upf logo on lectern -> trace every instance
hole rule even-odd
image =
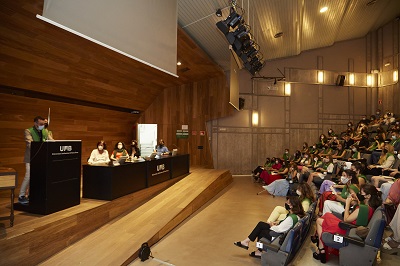
[[[157,165],[157,171],[161,171],[165,169],[165,164],[160,164],[162,165]]]
[[[60,151],[63,152],[68,151],[72,151],[72,146],[60,146]]]

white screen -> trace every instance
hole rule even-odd
[[[83,37],[88,36],[104,46],[113,50],[122,51],[122,53],[141,62],[173,75],[176,76],[177,49],[177,0],[45,0],[43,14],[44,20],[66,29]]]

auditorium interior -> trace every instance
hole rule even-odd
[[[310,239],[316,229],[316,209],[295,229],[302,230],[299,236],[292,227],[281,250],[268,249],[261,259],[248,254],[257,249],[255,241],[245,250],[233,245],[246,238],[259,221],[265,221],[276,206],[285,206],[286,197],[270,195],[251,174],[268,157],[281,157],[286,149],[292,155],[306,142],[311,146],[330,130],[339,134],[347,130],[349,121],[356,126],[363,116],[369,117],[379,111],[400,121],[400,89],[398,78],[400,51],[400,2],[395,0],[325,0],[158,0],[112,1],[107,1],[3,0],[0,5],[0,126],[3,136],[0,140],[0,265],[322,265],[312,255],[317,249]],[[177,154],[120,165],[90,166],[87,160],[99,141],[105,141],[110,154],[119,141],[128,145],[138,137],[138,124],[157,124],[157,139],[162,138],[170,151],[176,148]],[[32,203],[35,203],[35,191],[49,207],[22,206],[17,200],[26,170],[24,129],[32,127],[36,116],[46,117],[55,141],[40,143],[31,161]],[[383,252],[380,238],[370,265],[400,265],[400,245],[396,254]],[[52,210],[52,206],[69,200],[69,188],[59,179],[50,182],[46,174],[73,178],[76,204]],[[76,168],[48,158],[68,151],[73,155],[76,142],[80,151]],[[327,249],[327,265],[348,265],[338,249]],[[143,243],[148,243],[151,253],[143,262]],[[386,223],[381,238],[388,237],[392,231]],[[363,243],[359,253],[362,257],[368,245]],[[73,28],[81,22],[82,32]],[[43,154],[44,161],[34,165]],[[64,27],[58,20],[66,21]]]

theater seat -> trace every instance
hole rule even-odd
[[[282,244],[283,245],[279,245],[279,237],[275,239],[272,243],[268,244],[268,242],[264,239],[259,240],[264,243],[263,247],[264,251],[268,251],[262,254],[261,259],[261,265],[266,266],[277,266],[286,265],[292,260],[295,255],[301,244],[302,222],[298,222],[292,229],[290,229],[285,238]]]
[[[351,224],[341,223],[340,227],[348,229],[348,233],[345,235],[341,235],[343,238],[343,243],[338,243],[333,240],[335,234],[324,232],[322,235],[322,240],[325,244],[327,246],[334,248],[339,249],[339,265],[346,265],[359,266],[373,265],[378,251],[380,247],[386,223],[385,220],[385,216],[381,207],[379,207],[374,213],[367,227],[370,229],[365,241],[356,234],[356,226]]]

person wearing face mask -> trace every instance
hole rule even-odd
[[[343,217],[343,221],[349,223],[359,226],[367,226],[376,208],[382,204],[381,194],[373,185],[366,184],[361,187],[361,192],[358,199],[356,193],[351,193],[345,200],[345,206]],[[322,232],[328,232],[334,234],[338,233],[342,235],[346,235],[346,230],[340,228],[339,224],[342,220],[331,213],[327,213],[316,220],[316,229],[317,237],[311,237],[311,241],[317,244],[318,252],[313,253],[314,258],[321,261],[321,263],[326,263],[327,258],[325,253],[324,244],[321,239]],[[355,202],[355,207],[352,212],[349,209]]]
[[[399,168],[393,168],[383,169],[382,171],[382,175],[376,176],[372,176],[371,181],[371,182],[375,187],[379,188],[379,187],[382,182],[385,183],[391,181],[393,181],[393,179],[398,179],[400,176],[400,166],[397,167]],[[400,154],[397,154],[398,159],[400,160]]]
[[[383,150],[382,150],[380,158],[377,164],[367,166],[366,176],[367,175],[374,175],[372,176],[382,175],[383,168],[384,169],[388,169],[392,167],[395,161],[394,151],[394,147],[390,144],[386,144]]]
[[[169,151],[167,147],[166,147],[164,142],[161,138],[157,146],[156,147],[155,153],[156,152],[160,155],[168,155],[169,153]]]
[[[248,250],[250,242],[253,242],[257,239],[265,238],[271,241],[280,234],[284,233],[293,228],[302,217],[304,217],[305,213],[299,199],[299,197],[295,196],[286,197],[288,198],[285,204],[288,213],[285,219],[279,222],[272,222],[268,223],[261,221],[259,222],[246,239],[234,243],[235,246]],[[259,258],[261,259],[262,249],[257,250],[252,252],[248,256]]]
[[[130,153],[132,158],[140,158],[141,154],[140,148],[139,148],[137,140],[132,140],[131,147],[131,151]]]
[[[331,155],[329,155],[324,158],[323,157],[323,162],[321,166],[316,169],[315,172],[311,173],[307,181],[307,182],[310,186],[312,182],[316,183],[317,186],[320,186],[323,181],[322,181],[328,174],[331,175],[334,169],[333,159]]]
[[[398,130],[394,131],[393,130],[391,137],[391,141],[388,143],[394,147],[394,152],[395,150],[398,154],[400,151],[400,131]]]
[[[111,156],[111,160],[117,160],[122,156],[129,156],[129,154],[127,150],[126,151],[125,146],[123,142],[119,142],[115,144],[115,147],[113,152]]]
[[[311,157],[308,151],[305,153],[304,153],[299,163],[300,166],[303,166],[310,165],[310,157]]]
[[[299,184],[296,190],[296,193],[298,196],[304,211],[306,212],[308,211],[311,204],[316,201],[315,196],[310,186],[306,183],[299,183]],[[267,220],[267,223],[278,222],[284,220],[289,212],[285,206],[276,206],[272,212]]]
[[[343,171],[340,180],[342,185],[335,185],[335,184],[331,186],[329,191],[324,191],[319,200],[319,211],[318,215],[320,216],[325,213],[334,211],[338,213],[343,212],[343,205],[347,197],[351,193],[358,193],[359,191],[358,183],[358,179],[355,172],[349,169]],[[336,189],[343,189],[339,195]],[[328,204],[328,206],[325,205]]]
[[[284,176],[288,173],[289,169],[289,165],[286,160],[282,162],[280,159],[276,159],[275,164],[273,164],[271,169],[269,170],[271,171],[263,171],[260,176],[260,179],[262,179],[264,183],[268,185],[275,181],[275,180],[285,178],[282,176]]]
[[[337,147],[337,151],[335,155],[333,155],[331,156],[335,159],[343,159],[346,154],[346,150],[344,150],[342,144],[339,143]]]
[[[355,144],[354,143],[354,142],[353,138],[352,140],[349,134],[345,134],[343,138],[344,140],[343,148],[346,149],[350,149],[351,145]]]
[[[315,170],[321,167],[322,167],[323,163],[322,159],[319,155],[315,155],[313,158],[313,163],[312,161],[311,167],[314,171]]]
[[[353,144],[350,148],[351,148],[351,155],[349,159],[348,157],[348,161],[357,161],[361,159],[361,155],[359,151],[358,150],[358,145]]]
[[[47,129],[45,129],[45,120],[42,116],[38,116],[34,118],[34,123],[33,127],[29,128],[24,131],[26,146],[24,158],[24,162],[26,167],[25,177],[21,185],[20,191],[18,199],[18,202],[22,204],[29,204],[29,200],[27,196],[27,192],[30,182],[30,159],[31,142],[43,142],[47,140],[53,140],[53,136],[49,134]]]
[[[289,153],[289,149],[285,149],[285,151],[282,157],[283,162],[284,161],[288,161],[290,157]]]
[[[339,194],[332,191],[335,197],[327,200],[323,203],[322,214],[329,212],[342,213],[344,210],[344,206],[346,199],[351,193],[355,193],[355,194],[359,193],[359,188],[358,179],[355,172],[351,170],[345,170],[342,174],[340,181],[341,185],[333,185],[332,188],[335,189],[342,189],[341,193]]]
[[[328,136],[329,138],[333,138],[333,137],[337,136],[333,129],[331,127],[328,131]]]
[[[298,168],[296,164],[294,163],[290,163],[290,165],[286,162],[285,161],[285,166],[286,168],[284,172],[277,172],[278,178],[276,176],[272,176],[268,181],[271,182],[267,185],[262,186],[268,193],[274,196],[286,196],[289,190],[289,184],[291,184],[295,182],[297,182],[298,176]],[[287,175],[286,179],[283,175],[284,175],[287,174]]]
[[[265,162],[263,166],[260,165],[255,168],[252,172],[253,181],[256,182],[258,182],[260,179],[260,175],[264,172],[262,171],[267,171],[272,165],[271,159],[268,157],[267,157]]]
[[[90,156],[88,160],[88,164],[94,165],[99,164],[106,164],[110,162],[109,156],[108,152],[106,148],[106,143],[103,141],[99,141],[97,144],[97,148],[92,151]]]
[[[304,142],[302,148],[301,153],[303,154],[309,152],[309,147],[307,142]]]

